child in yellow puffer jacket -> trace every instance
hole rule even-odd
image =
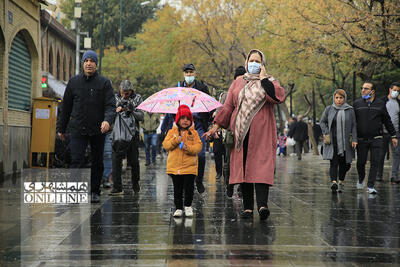
[[[188,106],[184,105],[180,105],[175,118],[175,123],[172,129],[169,130],[162,144],[165,150],[168,151],[167,167],[166,172],[172,178],[174,189],[174,201],[176,208],[173,217],[181,217],[183,214],[183,203],[185,207],[185,216],[189,217],[193,216],[192,204],[194,189],[194,181],[198,171],[198,155],[202,149],[202,143],[198,134],[194,127],[193,120],[193,116]],[[183,201],[183,191],[185,191],[184,204]]]

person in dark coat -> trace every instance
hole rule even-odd
[[[203,146],[201,151],[198,155],[198,172],[197,176],[195,180],[197,191],[201,194],[206,190],[203,184],[203,180],[206,161],[205,157],[206,141],[205,137],[201,137],[207,130],[210,123],[211,114],[206,112],[200,113],[193,113],[195,129],[198,133],[201,138]],[[191,63],[183,65],[183,69],[184,81],[178,82],[178,87],[190,87],[198,90],[207,94],[209,94],[209,91],[207,85],[201,81],[196,79],[196,71],[195,66]],[[175,120],[175,114],[167,114],[165,117],[161,127],[161,132],[165,134],[171,129]]]
[[[353,104],[353,107],[355,111],[357,126],[358,143],[357,150],[357,169],[359,177],[359,180],[357,184],[357,189],[361,190],[364,188],[363,183],[365,176],[365,165],[367,160],[368,152],[370,152],[370,168],[367,186],[367,192],[371,194],[376,194],[377,192],[374,188],[374,184],[378,168],[379,159],[381,146],[383,145],[383,124],[391,136],[394,147],[396,147],[398,142],[396,136],[396,132],[386,108],[385,102],[383,100],[375,98],[375,87],[372,81],[366,81],[362,87],[362,98],[356,99]]]
[[[392,157],[392,166],[391,183],[399,183],[398,177],[398,173],[400,161],[400,147],[394,147],[391,143],[391,137],[386,128],[384,126],[383,131],[383,144],[381,148],[377,174],[376,181],[383,181],[383,176],[384,164],[386,155],[389,151],[389,145],[391,145]],[[381,98],[386,104],[386,108],[396,131],[397,138],[400,136],[399,131],[400,126],[399,122],[400,112],[400,102],[398,98],[400,89],[400,83],[396,82],[391,84],[388,91],[388,95]]]
[[[322,115],[320,125],[324,135],[324,140],[323,159],[330,160],[330,169],[331,189],[333,193],[344,191],[344,181],[346,173],[350,169],[352,160],[354,155],[353,150],[357,145],[357,129],[355,115],[353,108],[348,104],[346,103],[347,95],[343,89],[338,89],[334,92],[333,99],[333,104],[326,107]]]
[[[144,111],[135,108],[142,103],[142,98],[140,94],[135,93],[132,83],[128,80],[123,80],[120,85],[120,92],[115,95],[116,103],[116,112],[121,116],[125,116],[132,119],[133,123],[128,126],[133,136],[129,143],[121,142],[117,140],[113,140],[112,149],[112,175],[114,183],[113,185],[113,189],[110,193],[111,196],[123,195],[121,174],[122,170],[122,162],[125,157],[127,158],[127,163],[131,168],[131,179],[133,192],[137,194],[140,190],[139,179],[140,181],[139,151],[139,140],[140,122],[144,120]],[[113,138],[116,130],[114,129],[112,136]]]
[[[308,137],[308,126],[303,120],[302,114],[297,116],[297,121],[289,132],[289,136],[295,140],[296,142],[296,153],[299,161],[302,157],[302,151],[304,144],[304,143]]]
[[[71,133],[70,143],[71,157],[70,169],[84,168],[84,157],[87,146],[90,142],[91,152],[91,202],[95,203],[100,201],[100,186],[103,174],[103,154],[105,135],[110,129],[110,126],[114,120],[115,116],[115,100],[111,81],[107,78],[98,74],[97,69],[98,56],[93,50],[87,50],[82,57],[83,72],[71,78],[68,82],[63,99],[62,107],[57,127],[58,135],[62,141],[68,125]]]

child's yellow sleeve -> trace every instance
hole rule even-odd
[[[201,152],[202,148],[203,145],[201,140],[199,136],[197,131],[195,130],[191,132],[194,136],[194,140],[193,144],[187,144],[187,147],[186,154],[191,155],[197,155]]]
[[[164,140],[162,144],[164,148],[166,151],[170,151],[175,149],[179,143],[178,140],[178,136],[176,132],[172,129],[168,131],[167,135]]]

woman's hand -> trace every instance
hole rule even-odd
[[[220,128],[218,124],[214,124],[214,126],[208,131],[204,133],[201,137],[204,137],[205,135],[206,139],[210,140],[211,139],[215,136],[217,130]]]
[[[261,65],[260,68],[261,69],[260,74],[260,80],[267,78],[268,78],[271,76],[267,74],[266,70],[264,65]]]
[[[352,142],[352,148],[355,149],[356,149],[356,148],[358,144],[357,142]]]

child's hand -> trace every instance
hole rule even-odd
[[[188,151],[188,148],[186,144],[184,142],[182,148],[184,151]]]

